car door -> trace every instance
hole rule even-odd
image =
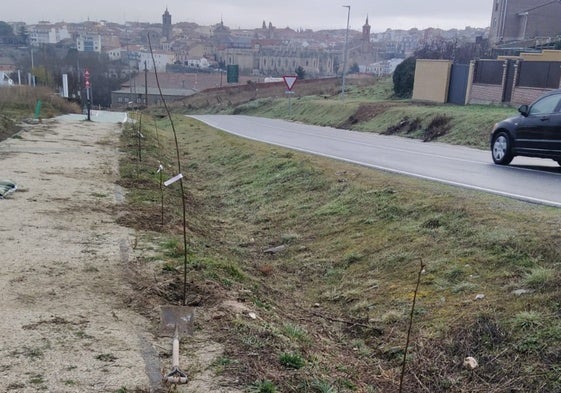
[[[553,113],[549,115],[547,121],[543,122],[543,135],[544,141],[543,141],[545,152],[548,156],[557,157],[561,157],[561,94],[559,94],[560,99],[558,105],[556,109]]]
[[[545,96],[534,103],[529,109],[528,116],[521,118],[517,128],[516,145],[516,150],[527,154],[538,155],[549,155],[548,150],[556,148],[555,144],[561,143],[561,135],[558,135],[555,130],[559,129],[561,118],[559,111],[561,97],[560,93]],[[557,142],[552,144],[552,138],[556,138]]]

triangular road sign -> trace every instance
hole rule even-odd
[[[295,76],[283,76],[283,79],[289,91],[291,91],[298,77],[299,76],[293,75]]]

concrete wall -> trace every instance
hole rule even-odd
[[[416,64],[415,77],[413,93],[413,100],[429,101],[439,103],[446,103],[448,99],[448,90],[449,86],[452,62],[448,60],[433,60],[417,59]]]

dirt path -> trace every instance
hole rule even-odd
[[[116,124],[52,121],[32,127],[15,138],[0,142],[0,179],[10,179],[18,184],[18,190],[7,199],[0,201],[0,311],[0,392],[102,392],[131,391],[138,388],[147,391],[160,383],[160,365],[153,341],[153,324],[133,311],[125,304],[130,295],[125,276],[132,235],[129,230],[115,224],[115,205],[123,198],[114,182],[117,176],[117,145],[120,129]]]

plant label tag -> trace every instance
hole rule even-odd
[[[183,178],[183,173],[182,175],[181,173],[176,176],[170,179],[163,183],[167,187],[172,184],[178,181]]]

